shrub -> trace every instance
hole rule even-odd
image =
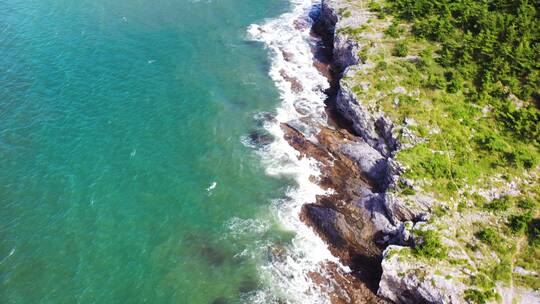
[[[444,76],[447,81],[446,91],[450,93],[455,93],[461,90],[463,86],[463,80],[459,74],[451,71],[444,72]]]
[[[540,111],[532,106],[518,109],[512,102],[506,101],[497,107],[497,116],[503,123],[506,129],[514,133],[522,140],[528,140],[532,143],[538,146],[540,137]]]
[[[518,234],[526,232],[532,219],[532,215],[529,211],[524,214],[520,215],[514,215],[509,218],[509,220],[508,225],[512,232],[516,234]]]
[[[409,105],[416,105],[420,102],[418,100],[414,98],[407,95],[400,95],[399,98],[400,103],[406,104]]]
[[[523,209],[530,210],[534,209],[537,204],[533,199],[526,197],[518,200],[517,204],[519,208]]]
[[[478,113],[478,109],[468,103],[458,102],[451,102],[448,106],[448,110],[451,114],[454,119],[459,121],[463,124],[469,125],[473,125],[476,121],[475,119]]]
[[[502,239],[499,235],[497,231],[492,228],[488,227],[476,233],[475,236],[481,241],[493,247],[494,246],[498,245],[498,243],[502,241]]]
[[[447,252],[445,247],[444,247],[440,238],[435,231],[431,230],[416,230],[415,233],[420,240],[416,245],[415,243],[414,252],[419,256],[430,258],[442,258],[446,257]]]
[[[480,134],[476,137],[476,141],[480,148],[486,151],[491,152],[500,152],[504,151],[508,148],[508,144],[501,137],[495,133],[491,133],[489,134]]]
[[[433,51],[431,47],[428,47],[424,49],[419,53],[421,60],[422,61],[420,61],[423,67],[431,67],[435,65],[435,62],[433,56]]]
[[[390,37],[393,38],[399,38],[400,35],[402,31],[398,26],[397,23],[393,23],[385,30],[385,34]]]
[[[388,12],[388,8],[384,7],[380,2],[372,1],[370,2],[369,2],[368,6],[370,10],[377,13],[377,17],[380,19],[384,19],[386,15]]]
[[[475,289],[467,289],[465,292],[465,300],[466,300],[471,303],[479,304],[483,304],[487,303],[490,299],[496,298],[497,295],[494,291],[490,290],[486,291],[482,291]]]
[[[409,196],[410,195],[414,195],[416,194],[416,190],[412,189],[414,188],[406,187],[408,188],[403,189],[402,194]]]
[[[521,147],[517,147],[512,151],[506,153],[505,158],[507,162],[512,164],[519,168],[523,168],[530,169],[534,167],[537,163],[537,159],[535,155],[529,150],[525,148]]]
[[[408,52],[408,45],[404,42],[398,42],[395,46],[392,52],[392,55],[398,57],[403,57],[407,56]]]
[[[456,93],[458,92],[463,88],[462,81],[455,79],[453,79],[447,82],[446,91],[449,93]]]
[[[376,68],[376,69],[380,71],[384,71],[388,68],[388,64],[384,61],[381,61],[377,63]]]
[[[465,211],[465,210],[467,206],[466,202],[460,201],[457,206],[457,211],[461,213],[464,211]]]
[[[436,89],[446,89],[446,81],[444,77],[442,75],[438,74],[429,74],[426,82],[426,86],[429,88]]]
[[[476,274],[478,275],[472,276],[470,278],[470,284],[478,287],[482,289],[483,290],[488,290],[492,289],[496,286],[492,279],[487,275],[483,272],[481,271]]]
[[[356,28],[349,27],[345,27],[338,29],[338,33],[345,34],[352,36],[356,36],[362,33],[366,28],[365,24],[364,26],[363,26]]]
[[[450,164],[447,157],[440,153],[433,153],[432,157],[426,162],[421,165],[426,169],[429,174],[436,178],[443,178],[450,177],[451,174],[449,170]]]
[[[471,196],[471,198],[474,202],[476,206],[483,206],[487,201],[485,197],[475,192]]]
[[[348,10],[344,8],[341,8],[338,12],[338,13],[341,17],[345,17],[346,18],[351,16],[352,15],[351,11]]]
[[[511,262],[509,258],[505,257],[492,268],[489,274],[492,279],[496,281],[500,281],[507,282],[511,280],[512,276],[512,271]]]
[[[540,219],[536,218],[531,220],[528,229],[528,234],[529,244],[532,246],[537,247],[539,251],[540,249]]]
[[[506,211],[511,205],[511,200],[509,196],[505,195],[499,198],[495,199],[488,203],[484,204],[484,208],[493,211]]]
[[[429,130],[426,126],[422,125],[419,125],[414,128],[418,131],[418,134],[422,137],[424,137],[428,136],[429,132]]]

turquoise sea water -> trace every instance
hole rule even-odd
[[[0,303],[238,303],[243,296],[265,285],[258,270],[266,258],[265,254],[252,249],[264,242],[274,243],[287,242],[291,235],[280,230],[268,211],[269,201],[282,196],[288,182],[267,177],[258,156],[239,140],[258,127],[253,114],[276,109],[279,95],[268,75],[269,59],[261,45],[245,39],[247,25],[284,13],[288,8],[287,0],[200,0],[106,0],[52,1],[8,0],[0,3],[0,178]],[[262,233],[257,228],[262,222],[271,227]]]

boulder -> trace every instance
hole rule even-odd
[[[413,258],[403,257],[401,251],[408,249],[406,247],[391,245],[386,248],[383,254],[382,267],[382,276],[379,284],[378,295],[397,303],[415,304],[422,303],[463,303],[462,295],[466,287],[462,282],[444,274],[436,274],[436,270],[428,261],[427,263]]]

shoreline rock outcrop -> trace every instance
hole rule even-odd
[[[355,73],[364,64],[359,56],[360,45],[340,30],[353,24],[343,23],[338,13],[345,8],[343,1],[325,0],[312,16],[315,20],[312,30],[315,36],[320,37],[326,58],[321,59],[329,65],[329,80],[332,86],[328,91],[327,107],[333,119],[327,126],[318,126],[320,130],[314,143],[304,137],[302,133],[287,124],[282,125],[286,140],[304,156],[311,157],[319,161],[321,172],[319,184],[324,188],[333,190],[331,194],[318,197],[316,203],[304,205],[299,218],[309,226],[328,244],[330,251],[351,269],[351,273],[338,275],[336,271],[330,272],[333,277],[332,284],[336,284],[344,296],[337,297],[331,292],[332,303],[374,303],[374,298],[382,304],[387,300],[405,303],[437,302],[436,298],[422,293],[414,286],[396,276],[390,271],[385,271],[384,255],[388,246],[410,246],[413,242],[410,231],[416,222],[426,220],[429,213],[429,203],[419,208],[412,208],[386,190],[396,187],[402,168],[392,158],[400,147],[395,126],[383,113],[371,111],[359,102],[345,80],[350,73]],[[360,26],[370,18],[370,12],[360,11],[358,18],[347,18]]]
[[[391,37],[383,34],[391,25],[390,19],[380,18],[367,10],[367,1],[324,0],[309,14],[313,19],[312,34],[317,42],[314,65],[329,81],[326,104],[327,124],[318,120],[310,125],[317,131],[307,137],[289,125],[282,125],[286,140],[304,156],[319,160],[320,174],[312,179],[327,190],[327,194],[318,196],[316,202],[304,205],[300,213],[301,220],[314,230],[327,244],[329,249],[345,267],[321,275],[328,280],[315,280],[329,295],[332,303],[372,303],[376,301],[402,303],[466,303],[472,294],[492,301],[501,295],[506,304],[519,297],[520,303],[537,302],[538,297],[519,290],[513,278],[506,283],[491,274],[505,258],[512,261],[505,268],[515,270],[516,257],[498,252],[476,236],[479,223],[486,226],[504,223],[515,210],[496,217],[484,210],[477,199],[468,192],[471,188],[460,189],[450,172],[452,165],[441,165],[428,158],[415,158],[423,153],[408,149],[420,143],[427,145],[433,155],[447,155],[449,160],[456,155],[443,137],[444,145],[437,146],[437,135],[452,134],[453,127],[440,128],[438,124],[432,125],[429,113],[437,100],[432,100],[434,90],[415,84],[408,86],[406,82],[415,77],[400,68],[418,64],[422,48],[430,48],[428,41],[415,48],[415,55],[403,57],[393,55],[390,50],[412,35],[405,30],[404,37]],[[436,187],[447,185],[447,181],[422,174],[427,162],[432,166],[448,167],[452,196]],[[405,164],[417,171],[401,176],[405,170],[396,159],[398,155]],[[523,185],[532,185],[535,176],[524,174]],[[515,236],[506,235],[503,239],[519,242]],[[476,280],[485,276],[490,286]],[[441,121],[446,122],[452,115],[443,114]],[[420,101],[423,108],[411,110]],[[419,97],[407,104],[410,96]],[[461,120],[455,119],[454,125],[461,125]],[[480,193],[473,186],[472,193]],[[445,109],[434,107],[445,114]],[[500,196],[485,197],[490,200]]]

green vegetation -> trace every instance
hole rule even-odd
[[[395,47],[392,54],[395,56],[399,57],[403,57],[407,56],[408,52],[408,47],[406,43],[407,42],[398,42]]]
[[[399,38],[401,34],[405,33],[404,32],[404,28],[400,27],[398,23],[393,23],[385,30],[385,34],[390,37],[393,38]]]
[[[369,55],[375,66],[367,80],[365,75],[358,76],[374,84],[366,91],[359,88],[355,92],[363,100],[375,101],[376,105],[395,121],[402,121],[406,118],[413,118],[419,124],[408,128],[421,138],[429,137],[428,141],[398,153],[398,160],[410,167],[404,176],[419,179],[429,178],[432,182],[427,185],[425,190],[436,194],[443,199],[455,196],[457,191],[466,185],[472,185],[503,172],[510,177],[520,175],[523,170],[534,170],[538,164],[539,154],[538,140],[540,123],[537,118],[539,111],[533,105],[533,99],[519,101],[512,93],[511,88],[498,81],[489,86],[477,81],[474,74],[462,72],[466,63],[460,61],[460,65],[443,63],[444,43],[433,44],[425,40],[429,36],[417,34],[414,30],[414,22],[425,22],[412,17],[407,19],[412,22],[413,33],[404,30],[408,27],[395,19],[383,30],[386,38],[378,42],[382,45],[381,52]],[[393,14],[398,18],[404,18],[401,13],[405,8],[396,5],[402,1],[389,0],[387,6],[380,2],[372,2],[369,7],[380,13]],[[404,87],[408,93],[376,95],[380,92],[390,92],[398,86]],[[362,41],[361,33],[366,30],[365,25],[362,30],[346,29]],[[429,4],[420,1],[420,6],[444,6],[445,1]],[[409,55],[418,59],[408,60],[401,58]],[[499,85],[499,90],[487,89]],[[364,49],[362,59],[369,53]],[[485,208],[497,207],[493,203]],[[413,1],[404,1],[412,6]],[[371,45],[366,38],[365,45]],[[470,64],[476,64],[472,58]]]
[[[397,153],[396,158],[406,169],[402,176],[413,182],[414,187],[400,185],[397,194],[410,201],[416,193],[432,195],[439,203],[432,211],[431,225],[441,228],[440,232],[414,232],[420,240],[412,251],[414,256],[466,268],[472,273],[471,278],[489,278],[489,285],[482,284],[480,279],[471,279],[466,296],[471,303],[483,303],[499,297],[493,290],[496,281],[522,285],[540,290],[538,277],[512,272],[517,265],[529,271],[540,273],[540,181],[538,177],[540,152],[540,1],[489,0],[485,1],[465,0],[382,0],[371,2],[368,7],[378,15],[360,29],[345,29],[349,34],[368,48],[362,50],[362,61],[371,65],[347,79],[360,102],[370,109],[383,112],[398,126],[395,131],[401,142],[408,145]],[[453,254],[467,251],[467,259],[444,259],[451,250]],[[451,241],[449,247],[443,247],[439,233]],[[364,34],[368,32],[384,33],[383,37]],[[368,87],[359,83],[370,83]]]
[[[338,33],[340,33],[345,34],[353,37],[357,37],[359,35],[367,28],[365,27],[354,28],[350,27],[339,28]]]
[[[436,231],[432,230],[415,230],[416,236],[420,239],[417,243],[414,248],[414,252],[417,256],[429,258],[442,258],[446,257],[447,253],[446,249],[443,245],[439,236]]]
[[[490,247],[491,249],[500,254],[501,258],[508,254],[512,252],[515,248],[509,244],[509,242],[505,238],[502,233],[491,227],[487,227],[477,232],[475,235],[478,239]]]
[[[509,219],[509,224],[508,222],[509,227],[514,234],[521,234],[526,233],[533,220],[531,212],[526,212],[528,213],[517,215],[512,215]]]
[[[491,246],[497,246],[500,242],[504,241],[503,240],[495,230],[491,228],[487,228],[478,232],[476,236],[482,241],[487,244]]]
[[[443,67],[449,68],[454,72],[473,80],[477,85],[478,90],[472,93],[480,100],[485,93],[491,98],[499,99],[495,95],[503,93],[500,89],[507,88],[522,99],[528,99],[539,93],[540,79],[540,54],[539,50],[540,36],[539,8],[540,2],[536,0],[528,1],[496,0],[487,1],[463,0],[458,2],[450,0],[389,0],[385,11],[389,11],[397,17],[412,23],[412,31],[416,36],[439,42],[441,46],[439,61]],[[513,122],[523,121],[528,126],[523,127],[524,135],[536,140],[539,136],[539,114],[530,107],[511,114]],[[492,101],[496,104],[501,99]],[[500,106],[509,105],[504,102]]]
[[[506,211],[511,205],[511,201],[509,196],[507,195],[506,195],[499,198],[494,199],[490,202],[485,204],[484,207],[489,210],[494,211]]]
[[[519,199],[517,204],[519,208],[527,210],[531,210],[535,208],[537,205],[533,199],[528,197],[524,197],[524,198]]]
[[[351,11],[348,10],[344,8],[343,8],[339,10],[338,13],[340,16],[346,18],[351,17],[352,14]]]
[[[480,304],[484,304],[493,299],[500,297],[498,294],[491,290],[486,291],[482,291],[474,289],[469,289],[465,291],[465,299],[471,303]]]
[[[372,1],[369,3],[369,7],[370,11],[375,12],[377,13],[377,17],[380,19],[384,19],[389,11],[382,3],[376,1]]]

